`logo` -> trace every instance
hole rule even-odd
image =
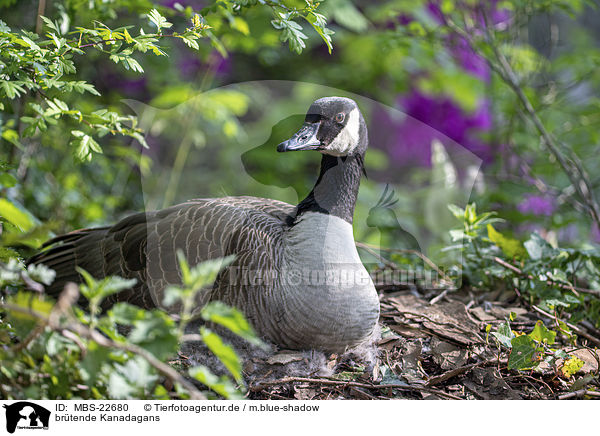
[[[31,402],[21,401],[8,405],[4,405],[6,417],[6,428],[9,433],[14,433],[16,429],[48,429],[51,412],[43,407]]]

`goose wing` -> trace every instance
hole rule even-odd
[[[233,266],[247,268],[251,270],[271,270],[277,261],[277,252],[284,229],[294,213],[295,207],[275,200],[252,197],[225,197],[216,199],[197,199],[159,211],[134,214],[109,227],[79,230],[57,237],[45,244],[48,249],[30,259],[27,263],[44,264],[57,272],[56,280],[47,290],[48,294],[57,295],[68,281],[81,282],[75,267],[81,267],[97,278],[113,275],[138,279],[135,287],[109,297],[104,304],[109,305],[117,301],[126,301],[147,308],[156,307],[158,302],[162,301],[162,292],[168,285],[180,283],[180,274],[175,253],[181,249],[192,266],[206,260],[236,254],[236,259]],[[234,292],[222,273],[208,299],[215,298],[214,292],[231,294],[222,299],[234,304],[245,297],[239,295],[243,287]]]

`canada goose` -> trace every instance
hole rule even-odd
[[[29,263],[42,263],[56,271],[56,281],[47,289],[50,294],[59,294],[67,281],[81,281],[75,266],[83,268],[95,277],[114,275],[138,279],[134,288],[109,297],[105,303],[109,305],[117,301],[127,301],[146,308],[162,307],[171,312],[178,312],[178,307],[163,307],[163,292],[167,285],[180,283],[180,273],[175,254],[178,249],[182,250],[191,265],[210,259],[235,254],[235,261],[220,273],[212,288],[199,293],[198,309],[211,300],[219,300],[241,309],[260,335],[281,347],[296,349],[316,349],[338,352],[361,343],[375,330],[379,315],[379,301],[373,282],[360,260],[353,240],[352,221],[368,141],[366,124],[356,103],[349,98],[329,97],[316,100],[310,107],[300,130],[277,147],[277,151],[318,150],[322,155],[320,174],[312,191],[296,207],[280,201],[249,196],[197,199],[162,210],[132,215],[109,227],[79,230],[54,238],[45,245],[51,248],[31,258]]]

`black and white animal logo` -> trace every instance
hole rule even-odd
[[[4,405],[6,417],[6,428],[9,433],[14,433],[17,428],[22,429],[48,429],[51,412],[45,408],[34,403],[25,401],[21,401],[8,405]]]

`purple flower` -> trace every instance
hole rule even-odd
[[[485,60],[480,56],[474,52],[467,40],[461,37],[449,35],[447,39],[451,54],[464,69],[476,77],[486,82],[490,81],[490,69]],[[480,34],[486,26],[486,21],[496,28],[503,29],[507,27],[512,16],[508,9],[497,9],[498,0],[491,0],[487,2],[481,2],[475,7],[471,8],[467,8],[467,13],[475,19],[479,26],[474,28],[464,29],[468,32],[475,34]],[[434,20],[440,24],[445,24],[445,17],[439,5],[440,0],[434,0],[427,3],[427,10]]]
[[[445,22],[445,18],[443,13],[439,5],[439,1],[430,1],[427,5],[427,10],[432,17],[439,23],[443,23]]]
[[[416,165],[426,167],[431,166],[431,142],[436,139],[448,146],[449,138],[478,156],[485,162],[490,162],[492,158],[492,149],[477,137],[478,133],[489,130],[492,126],[492,121],[488,101],[483,101],[476,112],[472,114],[467,113],[459,107],[448,97],[436,98],[415,92],[403,98],[399,99],[399,103],[407,117],[397,120],[393,119],[393,115],[383,110],[375,110],[371,122],[371,142],[380,148],[386,150],[396,165]]]
[[[539,215],[551,216],[555,209],[554,201],[550,198],[530,194],[526,194],[523,200],[517,205],[517,209],[523,214],[532,213],[530,214],[541,216]]]
[[[217,53],[212,53],[206,61],[194,56],[183,56],[178,63],[179,70],[183,78],[190,79],[197,75],[198,73],[211,68],[216,77],[226,76],[231,70],[231,63],[230,58],[223,58]]]
[[[485,82],[489,82],[490,78],[490,69],[486,60],[474,52],[469,43],[462,37],[460,38],[454,38],[454,43],[451,48],[451,53],[456,60],[463,68],[466,71]]]

